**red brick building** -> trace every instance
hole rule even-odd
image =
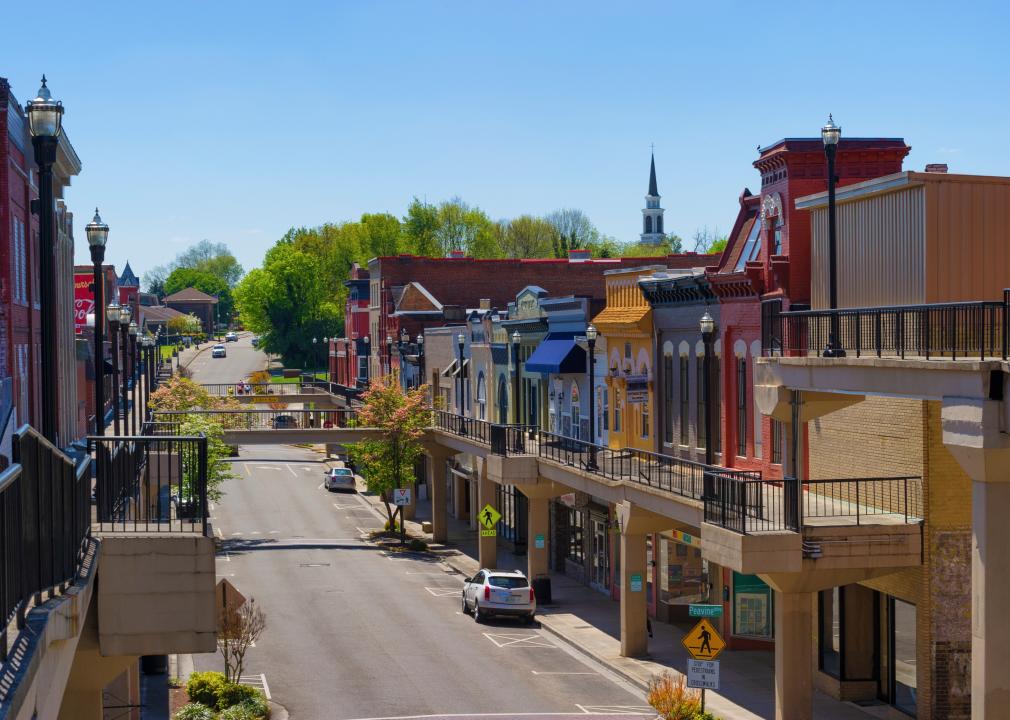
[[[369,290],[368,271],[355,263],[344,284],[348,291],[345,307],[344,328],[346,337],[330,339],[328,364],[330,380],[346,388],[353,389],[362,387],[367,379],[367,359],[368,353],[365,338],[368,334],[368,294]]]

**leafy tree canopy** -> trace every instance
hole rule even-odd
[[[243,275],[243,269],[225,243],[209,241],[205,239],[186,249],[168,264],[154,267],[144,274],[147,291],[162,297],[172,292],[165,290],[165,283],[172,272],[178,269],[187,269],[206,272],[219,278],[230,288],[234,287]]]
[[[207,271],[180,267],[172,271],[164,281],[164,293],[168,296],[187,288],[192,287],[218,298],[220,318],[225,321],[229,321],[234,311],[234,305],[231,289],[225,280]]]

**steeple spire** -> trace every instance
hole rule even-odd
[[[653,152],[651,159],[648,195],[653,196],[659,196],[657,185],[654,156]]]

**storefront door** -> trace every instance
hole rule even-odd
[[[594,588],[605,592],[609,585],[608,540],[607,525],[606,521],[594,518],[592,522],[590,583]]]

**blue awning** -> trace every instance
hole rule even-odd
[[[557,374],[572,373],[585,373],[587,369],[585,350],[578,345],[573,337],[548,335],[536,348],[525,364],[525,370],[532,373],[553,373]]]

